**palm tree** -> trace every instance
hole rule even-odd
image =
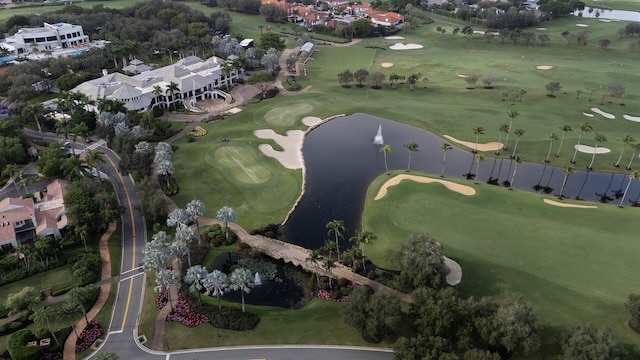
[[[619,167],[620,165],[619,164],[623,156],[624,151],[626,147],[631,145],[635,143],[635,139],[631,136],[627,135],[623,138],[617,139],[623,143],[620,155],[617,161],[614,165],[614,167]]]
[[[485,129],[482,127],[477,127],[473,128],[474,135],[476,135],[476,137],[475,148],[473,152],[476,153],[478,152],[478,146],[479,136],[484,134]]]
[[[335,239],[337,258],[340,259],[339,238],[342,238],[346,228],[343,220],[336,220],[334,219],[326,224],[326,228],[329,229],[327,234],[329,236],[333,235]]]
[[[640,143],[637,143],[632,145],[633,152],[628,164],[626,168],[627,170],[631,170],[631,166],[633,159],[634,159],[637,152],[640,151]]]
[[[221,296],[229,290],[229,280],[227,275],[219,270],[216,269],[207,275],[203,282],[204,286],[206,290],[204,294],[208,296],[212,295],[216,297],[218,300],[219,311],[221,308]]]
[[[475,181],[476,185],[478,182],[478,176],[480,163],[484,161],[485,159],[485,158],[484,154],[480,153],[477,153],[476,156],[476,160],[477,164],[476,168]]]
[[[502,124],[499,128],[499,136],[498,143],[501,143],[502,134],[504,133],[508,133],[509,131],[509,125],[507,124]],[[500,154],[500,148],[499,146],[496,150],[495,154],[498,155]]]
[[[89,322],[86,309],[84,305],[87,300],[89,295],[87,289],[76,286],[70,289],[67,293],[68,298],[78,304],[78,305],[82,312],[85,319],[87,326]]]
[[[446,152],[450,150],[452,150],[452,146],[448,143],[447,144],[446,142],[441,145],[440,149],[442,149],[443,153],[443,161],[441,175],[439,176],[444,177],[445,166],[446,160]]]
[[[160,85],[154,85],[153,88],[152,92],[154,96],[156,101],[154,105],[156,105],[159,103],[160,97],[163,93],[162,89]]]
[[[552,150],[553,142],[557,140],[558,138],[557,134],[553,132],[548,135],[550,141],[550,145],[548,151],[548,153],[545,159],[545,163],[549,163],[550,162],[549,158]]]
[[[234,211],[233,208],[227,206],[223,206],[223,208],[219,209],[216,216],[217,220],[222,222],[225,228],[226,241],[227,240],[228,242],[229,229],[228,224],[231,223],[236,223],[236,216]]]
[[[523,161],[521,157],[518,155],[516,155],[515,160],[514,158],[515,164],[514,169],[511,180],[509,186],[510,190],[513,186],[513,185],[516,174],[518,168],[518,164],[522,162]]]
[[[517,129],[514,131],[514,135],[516,135],[516,141],[514,147],[513,154],[512,152],[511,158],[515,158],[517,147],[519,140],[520,137],[525,135],[526,133],[527,132],[523,129]]]
[[[333,258],[333,253],[336,252],[337,247],[337,243],[334,241],[329,239],[325,239],[325,243],[322,249],[327,255],[329,257]]]
[[[167,86],[165,90],[165,93],[171,98],[170,102],[173,103],[175,99],[174,100],[174,95],[180,92],[180,90],[178,84],[172,81]]]
[[[188,268],[184,280],[186,283],[190,284],[189,291],[193,293],[193,292],[197,292],[198,294],[199,303],[202,304],[201,297],[201,293],[204,288],[205,290],[204,282],[208,275],[208,270],[200,265],[195,265]]]
[[[100,165],[104,164],[105,162],[104,154],[100,151],[96,149],[92,150],[88,150],[86,153],[85,163],[91,168],[97,169],[96,170],[99,180],[103,180],[101,178],[101,174],[99,169]]]
[[[58,310],[58,317],[63,321],[68,321],[72,328],[77,338],[80,338],[76,330],[75,322],[77,317],[81,312],[80,308],[76,302],[71,300],[66,300]]]
[[[520,115],[520,113],[516,110],[511,110],[507,112],[507,114],[510,120],[506,138],[505,140],[505,144],[503,147],[504,150],[507,150],[508,145],[508,141],[509,135],[511,132],[512,124],[516,117]]]
[[[242,268],[237,268],[229,275],[230,289],[236,291],[240,291],[242,299],[242,311],[245,312],[245,305],[244,294],[249,293],[254,285],[253,281],[254,279],[253,275],[251,274],[249,270]]]
[[[571,165],[565,165],[563,169],[564,175],[564,176],[561,188],[560,193],[558,197],[561,199],[563,198],[563,192],[568,178],[570,174],[572,174],[574,171],[574,167]]]
[[[411,160],[411,156],[412,152],[416,152],[419,151],[419,146],[417,143],[413,142],[408,142],[410,143],[404,144],[404,147],[408,150],[409,154],[408,164],[407,171],[410,171]]]
[[[33,120],[36,124],[39,132],[42,133],[40,122],[45,112],[44,106],[40,103],[36,102],[34,103],[29,103],[22,111],[22,115],[24,119],[28,122]]]
[[[194,199],[188,203],[186,207],[186,211],[190,217],[192,222],[195,222],[197,230],[199,243],[201,242],[201,238],[200,233],[198,220],[200,216],[203,216],[206,212],[206,208],[203,202],[199,200]]]
[[[567,132],[572,131],[572,129],[570,125],[564,125],[560,127],[560,129],[562,132],[561,140],[556,154],[555,153],[555,157],[559,157],[560,152]]]
[[[640,171],[636,170],[633,170],[629,175],[629,181],[622,196],[619,206],[619,207],[623,207],[623,203],[628,191],[631,184],[634,179],[640,179]]]
[[[387,153],[393,152],[393,150],[391,146],[387,144],[386,144],[380,148],[380,152],[383,152],[384,156],[384,160],[386,172],[388,173],[389,171],[387,163]]]
[[[580,131],[578,141],[575,147],[575,149],[573,157],[571,161],[572,165],[573,164],[577,163],[575,161],[578,150],[578,148],[580,144],[581,138],[583,133],[585,132],[589,133],[594,129],[586,122],[584,122],[579,124]]]
[[[77,156],[73,155],[64,161],[61,166],[64,176],[68,179],[73,181],[82,177],[82,172],[83,164]]]
[[[82,225],[76,225],[74,228],[74,233],[79,236],[83,241],[85,249],[86,250],[87,250],[87,246],[86,239],[89,234],[89,227],[86,223]]]
[[[364,256],[362,254],[362,250],[358,248],[354,247],[351,248],[343,252],[343,257],[345,258],[346,262],[346,263],[351,265],[352,272],[356,273],[357,269],[357,266],[360,259],[364,260]]]
[[[173,310],[173,304],[171,294],[170,287],[178,284],[179,280],[179,276],[174,271],[164,268],[157,272],[155,281],[156,285],[155,290],[161,292],[166,289],[168,290],[168,298],[172,312]]]
[[[304,260],[307,262],[312,262],[315,267],[319,269],[321,269],[320,268],[319,264],[322,258],[320,249],[311,249],[309,252],[309,256]],[[316,280],[319,285],[320,282],[318,272],[319,271],[314,271],[314,272],[316,276]]]
[[[331,288],[332,290],[332,270],[336,265],[334,260],[329,257],[327,257],[323,259],[323,267],[326,269],[329,274],[328,278],[329,278],[330,289]]]
[[[57,344],[60,344],[51,326],[51,321],[56,319],[56,315],[52,307],[46,306],[42,306],[34,311],[33,316],[32,314],[32,319],[37,326],[41,327],[46,326]]]
[[[73,122],[71,120],[68,116],[69,115],[63,115],[56,123],[55,125],[56,133],[63,133],[65,137],[65,139],[68,139],[68,134],[73,126]]]
[[[230,62],[224,62],[221,67],[221,71],[224,76],[226,87],[227,92],[229,88],[229,80],[231,73],[234,68],[234,65]]]
[[[120,358],[115,353],[107,351],[103,352],[102,352],[97,355],[96,360],[117,360]]]
[[[86,141],[88,137],[90,132],[87,125],[84,123],[80,123],[77,125],[72,129],[74,133],[74,142],[75,140],[75,135],[79,136],[82,140],[83,148],[86,154]]]
[[[607,142],[607,138],[603,135],[598,133],[596,133],[594,137],[595,143],[596,141],[595,147],[593,151],[591,163],[589,164],[588,169],[591,170],[594,162],[596,153],[597,153],[598,145],[604,142]]]
[[[365,245],[369,244],[371,241],[376,239],[376,236],[372,233],[363,229],[356,231],[356,235],[349,240],[355,243],[360,247],[362,255],[363,265],[363,269],[365,269]]]

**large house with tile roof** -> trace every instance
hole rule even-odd
[[[87,81],[77,86],[71,91],[84,93],[90,100],[95,101],[102,98],[121,101],[128,110],[139,111],[146,111],[156,107],[165,108],[174,103],[182,103],[189,108],[188,102],[192,103],[198,100],[217,97],[224,97],[228,95],[220,90],[221,86],[231,85],[236,82],[239,72],[235,69],[231,69],[228,75],[225,75],[222,68],[225,61],[215,56],[205,60],[195,56],[188,56],[171,65],[156,69],[147,70],[133,76],[116,73],[106,74],[99,78]],[[178,90],[175,94],[168,93],[167,88],[172,83],[177,84]]]
[[[7,197],[0,201],[0,247],[4,250],[15,248],[24,243],[30,241],[37,236],[51,236],[57,239],[62,239],[61,231],[68,225],[63,199],[68,182],[63,180],[55,180],[46,187],[46,191],[41,197],[38,192],[36,198],[28,198],[24,199]]]

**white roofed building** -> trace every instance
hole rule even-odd
[[[90,41],[88,36],[84,34],[82,26],[65,23],[58,23],[52,24],[44,23],[44,27],[32,28],[23,28],[18,30],[14,35],[8,36],[0,43],[0,47],[2,47],[9,51],[11,55],[28,54],[36,52],[40,52],[53,51],[61,49],[72,49],[76,47],[88,45]]]

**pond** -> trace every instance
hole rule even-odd
[[[607,20],[614,20],[633,21],[640,22],[640,12],[620,10],[614,10],[595,8],[586,7],[581,13],[583,18],[595,18]],[[572,13],[577,17],[580,12],[579,11]]]
[[[333,120],[316,128],[306,136],[303,152],[306,166],[306,186],[304,195],[284,226],[282,240],[311,249],[322,247],[327,236],[326,223],[334,219],[343,220],[347,229],[346,240],[340,242],[341,248],[350,247],[348,240],[360,226],[366,191],[369,185],[376,177],[385,172],[384,154],[380,152],[380,146],[372,143],[380,126],[384,142],[392,147],[393,152],[386,155],[389,169],[407,169],[409,152],[402,146],[412,141],[419,145],[419,151],[412,154],[411,170],[439,175],[442,167],[442,139],[423,129],[366,114],[354,114]],[[569,176],[563,195],[597,202],[604,196],[615,202],[616,192],[625,188],[629,177],[624,174],[577,171]],[[518,165],[514,188],[530,191],[535,190],[552,194],[558,194],[564,177],[563,169],[541,164],[524,162]],[[463,178],[466,173],[475,173],[475,155],[452,144],[453,149],[446,153],[446,177]],[[487,158],[480,167],[479,182],[497,178],[498,183],[511,179],[515,161],[508,159]],[[634,181],[629,190],[627,199],[637,200],[640,195],[640,182]],[[565,143],[565,151],[570,151],[571,145]]]

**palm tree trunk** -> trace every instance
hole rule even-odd
[[[244,291],[241,290],[242,306],[242,310],[244,314],[245,311],[245,304]]]
[[[384,152],[384,160],[386,172],[389,172],[387,162],[386,152]]]
[[[548,153],[546,157],[545,161],[547,164],[550,160],[549,159],[552,149],[553,141],[551,141],[550,144],[548,151]]]
[[[407,171],[410,171],[411,159],[411,151],[409,151],[409,157]]]
[[[476,171],[475,182],[477,185],[478,183],[478,177],[479,171],[480,161],[477,161]]]
[[[499,145],[495,152],[496,155],[499,155],[500,153],[500,147]],[[500,132],[499,135],[498,143],[500,144],[501,142],[502,132]]]
[[[47,321],[47,325],[48,329],[49,330],[57,345],[59,345],[59,341],[56,336],[54,331],[53,331],[49,322],[50,321]]]
[[[514,147],[513,154],[512,152],[511,158],[515,158],[516,150],[517,150],[517,146],[519,141],[519,136],[516,140]]]
[[[623,194],[620,202],[619,207],[623,207],[623,203],[626,196],[629,188],[631,184],[632,180],[631,178],[630,178],[628,183]]]
[[[588,169],[592,169],[592,166],[594,162],[596,153],[597,151],[598,145],[596,142],[596,145],[593,151],[592,158],[592,159],[588,167]]]
[[[619,164],[623,156],[624,152],[624,145],[621,152],[621,153],[617,161],[614,165],[615,167],[619,167]]]
[[[509,136],[511,132],[512,125],[512,121],[511,119],[509,126],[507,134],[506,133],[505,143],[503,147],[504,150],[507,150],[507,148]]]
[[[573,157],[571,163],[574,164],[575,164],[575,160],[577,155],[578,149],[579,144],[580,146],[581,136],[583,134],[580,134],[579,137],[578,142],[577,142]]]
[[[632,169],[631,168],[631,164],[635,156],[636,152],[635,150],[634,150],[632,155],[626,168],[628,170]]]
[[[560,143],[556,154],[555,157],[559,157],[560,151],[562,147],[565,136],[565,135],[564,131],[561,138],[561,142]]]

